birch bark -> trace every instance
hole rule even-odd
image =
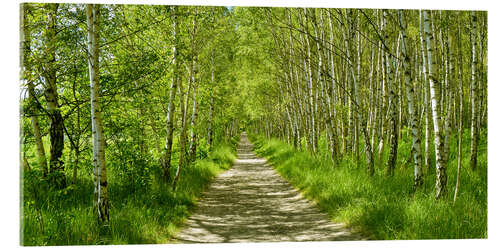
[[[36,100],[35,89],[32,78],[32,66],[30,61],[31,47],[31,34],[30,25],[28,20],[28,16],[31,10],[30,5],[26,3],[21,3],[21,19],[20,26],[21,40],[20,65],[22,70],[21,73],[21,80],[27,84],[28,88],[28,95],[31,112],[31,122],[36,146],[38,163],[42,170],[43,176],[47,178],[48,171],[46,157],[42,139],[38,117],[38,111],[39,105]]]
[[[432,115],[434,126],[434,137],[436,161],[436,199],[442,198],[446,192],[447,179],[446,168],[446,163],[443,157],[443,151],[442,126],[440,114],[439,89],[438,77],[436,71],[436,62],[433,56],[435,48],[433,41],[434,37],[430,29],[430,18],[427,10],[423,11],[424,25],[424,31],[427,50],[427,55],[428,77],[429,81]]]
[[[171,83],[169,91],[169,101],[168,106],[166,128],[167,132],[165,146],[165,151],[164,156],[162,161],[163,177],[165,183],[169,182],[171,177],[170,176],[172,149],[173,138],[174,128],[173,123],[174,123],[175,101],[174,103],[178,84],[178,72],[177,57],[178,53],[177,48],[178,44],[177,37],[178,30],[177,19],[177,6],[171,6],[173,19],[172,30],[173,43],[172,52],[172,58],[173,74]]]
[[[390,147],[389,158],[387,163],[386,172],[389,175],[393,175],[396,162],[397,158],[398,140],[398,117],[397,110],[396,81],[394,81],[394,74],[393,72],[394,62],[393,58],[389,55],[389,51],[386,51],[385,55],[386,63],[386,73],[388,81],[387,84],[388,85],[389,99],[388,111],[390,112],[389,121],[390,129],[389,127],[390,132],[389,137]],[[385,41],[389,43],[389,36],[387,30],[387,17],[388,15],[387,10],[383,10],[384,25],[384,29]]]
[[[49,132],[51,145],[50,150],[49,178],[55,188],[60,189],[66,187],[66,177],[64,173],[64,164],[61,158],[64,147],[64,130],[63,117],[62,117],[58,102],[57,84],[56,59],[56,40],[57,26],[56,28],[58,4],[45,4],[45,9],[47,9],[47,26],[43,35],[47,46],[44,50],[44,69],[42,75],[45,81],[45,96],[47,104],[47,110],[50,120],[50,127]]]
[[[211,150],[212,149],[213,141],[213,121],[214,103],[214,99],[215,79],[215,75],[216,71],[215,66],[215,52],[216,51],[212,50],[211,57],[211,75],[210,94],[209,109],[208,126],[207,141],[209,145],[209,149]]]
[[[477,47],[477,19],[476,12],[473,10],[471,18],[471,30],[472,60],[471,71],[472,75],[471,82],[471,92],[472,90],[471,99],[471,107],[472,111],[471,116],[471,137],[470,160],[470,165],[472,170],[475,170],[477,165],[477,155],[478,133],[478,111],[479,101],[477,97],[478,95],[478,89],[477,60],[478,62],[476,49]]]
[[[462,163],[462,148],[463,126],[463,86],[462,63],[462,56],[460,52],[462,51],[461,46],[461,29],[459,25],[458,30],[457,48],[458,52],[457,55],[458,65],[457,69],[459,85],[459,100],[458,131],[458,135],[457,164],[457,176],[454,195],[454,202],[456,202],[459,187],[460,183],[460,178]],[[458,12],[457,15],[458,17]]]
[[[419,13],[420,35],[420,46],[422,57],[422,65],[424,88],[424,102],[425,128],[425,141],[424,150],[425,148],[424,166],[426,166],[428,172],[432,169],[430,157],[430,148],[432,129],[432,112],[430,109],[430,93],[428,81],[427,62],[427,57],[425,54],[426,50],[425,47],[425,43],[423,31],[424,30],[423,25],[423,21],[422,12]]]
[[[418,189],[423,183],[422,175],[421,158],[421,148],[419,132],[418,121],[418,116],[414,105],[415,101],[414,87],[413,82],[411,77],[410,60],[408,51],[406,43],[406,31],[407,27],[404,15],[403,10],[399,10],[398,13],[400,21],[401,29],[400,28],[401,36],[401,51],[403,59],[404,78],[405,86],[408,102],[408,107],[410,124],[411,128],[412,138],[412,150],[414,165],[414,190]]]
[[[105,157],[105,141],[101,115],[101,109],[99,101],[99,15],[99,5],[87,4],[88,50],[89,54],[88,60],[89,66],[89,71],[91,98],[91,110],[92,132],[93,169],[94,177],[94,208],[97,213],[99,223],[109,224],[110,209],[109,196],[108,198],[107,175]]]

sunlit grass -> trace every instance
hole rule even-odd
[[[456,146],[452,146],[448,168],[448,194],[437,202],[434,197],[435,174],[433,170],[425,176],[424,186],[416,193],[412,193],[412,179],[413,171],[412,164],[407,161],[411,145],[409,138],[403,138],[399,147],[397,168],[393,177],[384,176],[385,166],[376,166],[375,176],[369,176],[362,164],[358,168],[350,155],[338,160],[333,169],[331,160],[323,156],[327,154],[322,148],[315,158],[308,152],[299,152],[289,145],[276,139],[268,140],[259,136],[251,136],[251,140],[256,146],[256,152],[269,160],[280,174],[303,192],[305,196],[317,203],[321,210],[327,212],[332,220],[345,222],[373,239],[446,239],[483,238],[487,237],[487,166],[486,133],[482,135],[479,146],[478,169],[474,172],[469,169],[468,160],[470,156],[468,152],[470,139],[465,131],[461,184],[457,201],[453,204],[453,198],[457,161]],[[456,138],[452,138],[449,145],[456,145]],[[361,163],[365,161],[362,154]]]
[[[219,144],[204,158],[182,168],[181,174],[176,191],[172,191],[170,187],[162,183],[158,174],[160,170],[149,171],[124,175],[117,175],[118,170],[111,164],[109,189],[111,202],[111,212],[110,225],[105,227],[99,227],[92,208],[93,185],[90,174],[85,178],[79,178],[78,182],[61,191],[50,190],[47,183],[40,179],[41,173],[33,162],[34,168],[31,173],[25,173],[23,194],[22,227],[22,245],[30,246],[57,245],[122,244],[150,244],[172,242],[172,237],[190,214],[202,192],[212,179],[218,174],[230,168],[235,158],[235,148],[237,137],[229,142]],[[146,181],[127,180],[128,176],[139,176]],[[155,168],[144,160],[144,168]],[[175,166],[170,174],[174,175]],[[172,165],[176,166],[175,160]]]

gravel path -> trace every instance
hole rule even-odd
[[[218,176],[204,194],[202,200],[200,200],[194,213],[187,221],[184,227],[175,238],[181,243],[263,242],[290,241],[325,241],[348,240],[359,240],[363,239],[360,235],[352,233],[344,224],[331,222],[326,213],[320,212],[314,204],[306,199],[277,173],[271,166],[267,164],[265,159],[259,158],[253,153],[253,146],[248,140],[247,135],[243,132],[238,147],[238,158],[232,168]]]

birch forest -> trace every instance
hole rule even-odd
[[[28,246],[173,243],[180,239],[180,231],[211,189],[212,182],[229,171],[252,152],[265,159],[280,176],[298,190],[333,222],[338,222],[369,240],[448,239],[487,238],[488,92],[488,13],[483,11],[373,9],[293,8],[40,3],[20,4],[20,169],[21,175],[20,244]],[[249,227],[240,230],[243,234],[254,235]],[[234,219],[227,215],[221,225]],[[224,204],[215,203],[211,206],[222,208]],[[254,150],[244,148],[250,142]]]

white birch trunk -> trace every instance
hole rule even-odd
[[[27,84],[29,97],[30,108],[32,109],[31,122],[36,146],[38,163],[42,170],[43,176],[47,178],[48,171],[46,157],[42,139],[38,117],[38,105],[35,99],[35,87],[33,83],[30,58],[31,50],[31,34],[30,25],[27,19],[30,12],[30,5],[26,3],[21,3],[20,38],[21,42],[20,47],[20,54],[21,80],[22,81]]]
[[[314,86],[312,76],[311,57],[311,48],[308,36],[304,38],[307,46],[307,55],[306,59],[307,63],[308,78],[309,88],[309,103],[310,107],[309,112],[310,112],[309,116],[310,122],[310,129],[311,133],[310,138],[311,149],[313,153],[316,153],[316,133],[315,114],[315,110],[314,105],[315,107],[314,96]],[[306,26],[308,21],[306,9],[304,8],[305,24]]]
[[[190,155],[190,161],[192,162],[196,159],[197,139],[197,135],[195,130],[197,121],[198,113],[197,91],[196,74],[194,74],[192,79],[193,83],[192,106],[191,128],[190,135],[190,151],[189,149]]]
[[[429,172],[432,169],[430,157],[430,143],[432,131],[431,119],[432,113],[430,110],[430,94],[428,82],[427,61],[427,57],[425,54],[425,44],[423,30],[423,21],[422,12],[419,13],[420,33],[420,39],[422,59],[422,63],[423,79],[425,84],[424,91],[424,106],[425,114],[424,112],[425,118],[425,147],[424,145],[425,153],[424,166],[426,166]]]
[[[405,86],[408,102],[409,117],[411,129],[412,137],[412,149],[414,165],[414,190],[422,186],[423,182],[422,176],[421,157],[421,148],[419,132],[418,121],[418,115],[414,106],[415,92],[412,79],[411,80],[410,61],[406,44],[406,31],[407,27],[404,16],[403,9],[398,11],[401,27],[401,51],[403,59],[404,78]]]
[[[173,44],[172,49],[172,58],[173,74],[171,83],[169,91],[169,98],[167,118],[167,129],[166,127],[167,132],[165,144],[165,152],[162,163],[163,167],[163,174],[164,182],[167,183],[170,181],[170,175],[171,161],[173,138],[174,128],[173,124],[174,122],[175,102],[175,97],[178,84],[178,76],[177,53],[177,35],[178,31],[177,20],[177,7],[173,6],[172,9],[173,22],[172,27]]]
[[[394,65],[394,61],[391,55],[389,55],[389,51],[386,51],[385,56],[386,62],[385,66],[387,78],[388,79],[387,83],[389,102],[388,109],[390,121],[389,126],[390,124],[390,137],[389,141],[391,146],[390,147],[389,158],[387,163],[386,172],[389,175],[393,175],[396,163],[397,158],[398,140],[398,129],[397,125],[398,123],[397,104],[396,106],[397,98],[395,89],[397,85],[394,79],[394,74],[393,69]],[[389,42],[388,32],[386,31],[387,27],[387,17],[388,15],[387,10],[383,10],[383,26],[385,38],[385,42]]]
[[[99,5],[87,4],[88,48],[89,56],[88,58],[89,68],[91,107],[92,137],[93,164],[94,182],[94,209],[96,210],[98,217],[98,221],[105,224],[109,223],[110,207],[108,194],[107,179],[105,156],[105,141],[101,117],[101,111],[99,101],[99,15]]]
[[[457,73],[458,71],[459,89],[459,100],[458,131],[458,135],[457,164],[457,176],[454,195],[454,202],[456,202],[459,187],[460,183],[460,178],[462,163],[462,148],[463,126],[463,86],[462,63],[462,55],[460,54],[461,50],[461,41],[459,38],[457,42],[458,48],[457,58],[458,62],[458,66]],[[461,29],[459,25],[458,30],[458,37],[461,38]],[[458,12],[457,15],[458,18]]]
[[[433,41],[434,37],[430,29],[430,18],[427,11],[423,10],[424,26],[424,31],[427,50],[427,56],[428,76],[430,88],[430,92],[432,115],[434,126],[436,165],[436,199],[438,199],[445,195],[447,182],[446,167],[443,156],[442,124],[441,124],[439,96],[438,77],[436,73],[436,62],[433,56],[434,49],[435,47]]]
[[[213,121],[214,103],[214,99],[215,77],[215,73],[216,73],[214,60],[215,60],[214,50],[212,50],[211,57],[211,78],[210,91],[209,112],[208,128],[207,141],[209,145],[210,150],[212,149],[213,139]]]
[[[50,120],[50,127],[49,132],[51,145],[50,150],[49,178],[55,188],[61,189],[66,187],[66,177],[64,173],[64,164],[61,158],[64,147],[64,129],[63,118],[58,103],[57,82],[56,75],[57,77],[56,60],[56,52],[57,16],[58,4],[45,4],[45,9],[47,9],[47,26],[43,35],[45,39],[46,47],[44,50],[44,59],[45,69],[42,73],[42,75],[45,79],[45,95],[47,106],[47,110]]]
[[[477,20],[476,13],[474,10],[472,13],[472,19],[471,23],[472,27],[471,31],[472,59],[471,72],[472,76],[471,81],[471,107],[472,111],[471,114],[471,137],[470,160],[470,166],[472,170],[475,170],[477,165],[477,147],[479,134],[478,133],[478,111],[479,101],[477,97],[478,89],[477,63],[477,54],[476,50],[477,46],[477,30],[476,26]]]

